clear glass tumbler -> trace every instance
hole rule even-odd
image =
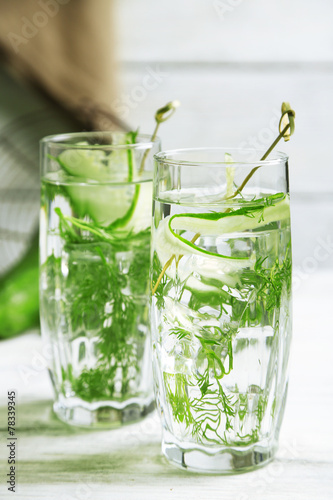
[[[162,450],[169,461],[181,468],[202,472],[227,474],[247,471],[263,465],[272,459],[277,449],[279,432],[285,405],[288,384],[287,371],[291,334],[291,244],[287,157],[281,153],[271,153],[269,160],[259,161],[264,152],[216,148],[162,152],[156,155],[153,200],[154,219],[152,236],[152,321],[153,366],[157,405],[162,419],[163,433]]]
[[[153,155],[161,150],[159,140],[151,142],[149,136],[121,133],[98,132],[50,136],[41,140],[40,286],[40,305],[42,336],[52,354],[49,368],[56,396],[54,410],[61,419],[73,425],[100,426],[111,426],[136,420],[150,412],[154,407],[151,366],[148,309]]]

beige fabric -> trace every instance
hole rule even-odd
[[[112,0],[0,0],[0,43],[12,64],[38,83],[57,99],[67,106],[76,107],[91,102],[101,105],[106,109],[110,110],[115,91],[114,72],[115,63],[113,53]]]

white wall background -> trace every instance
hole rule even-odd
[[[277,117],[282,101],[289,100],[296,112],[296,132],[289,143],[280,143],[280,148],[290,155],[290,173],[293,202],[294,254],[296,266],[309,274],[318,267],[328,266],[333,264],[333,248],[327,250],[327,257],[318,262],[316,247],[333,240],[333,4],[332,0],[186,0],[162,2],[151,0],[115,0],[118,59],[122,68],[119,95],[111,104],[131,125],[149,133],[154,127],[153,115],[156,109],[168,101],[177,98],[182,104],[174,118],[160,129],[164,149],[182,147],[220,145],[237,146],[246,143],[264,148],[271,143],[277,132]]]

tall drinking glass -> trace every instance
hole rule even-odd
[[[152,326],[153,364],[157,403],[161,416],[163,428],[162,451],[170,461],[181,468],[212,473],[235,473],[257,468],[271,460],[277,449],[279,432],[284,411],[288,384],[287,369],[291,336],[291,243],[287,156],[273,152],[268,160],[260,161],[263,152],[215,148],[161,152],[155,156],[154,215],[152,242]]]
[[[111,426],[140,419],[154,408],[151,371],[148,306],[153,154],[160,150],[159,140],[152,141],[145,135],[106,132],[72,134],[46,137],[41,142],[41,170],[42,180],[40,230],[40,302],[42,337],[51,352],[49,369],[56,396],[54,410],[59,417],[70,424],[92,426]]]

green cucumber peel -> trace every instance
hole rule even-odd
[[[131,219],[134,213],[138,200],[140,192],[140,185],[136,185],[134,194],[132,202],[128,210],[123,217],[117,219],[112,223],[108,227],[108,229],[113,229],[125,226]],[[133,153],[132,149],[128,148],[127,150],[128,166],[128,183],[132,182],[134,177],[134,171],[135,167],[134,166]],[[128,133],[129,139],[127,139],[127,144],[132,144],[136,143],[136,139],[138,134],[138,129],[137,131]]]
[[[132,182],[133,178],[133,159],[132,152],[129,148],[127,151],[128,165],[128,182]]]
[[[206,250],[201,248],[190,241],[187,240],[180,235],[174,232],[174,231],[171,226],[173,219],[178,216],[177,215],[181,216],[181,214],[177,214],[169,219],[168,223],[168,227],[170,232],[174,238],[176,238],[184,244],[188,246],[197,252],[200,252],[206,255],[212,256],[224,259],[229,259],[233,261],[248,261],[248,258],[237,259],[233,257],[227,256],[222,255],[214,252],[210,252]],[[187,216],[182,216],[186,221]],[[189,215],[194,216],[194,213]]]
[[[268,197],[253,201],[253,205],[249,207],[243,207],[235,211],[214,213],[194,214],[176,214],[161,221],[156,234],[155,248],[163,269],[152,290],[154,294],[164,274],[170,266],[173,260],[181,259],[185,255],[198,255],[205,256],[210,259],[208,264],[210,268],[216,266],[216,272],[220,266],[225,267],[224,273],[232,277],[232,273],[238,269],[252,266],[253,262],[248,258],[240,258],[223,255],[208,251],[194,244],[194,240],[190,241],[184,238],[181,234],[177,234],[175,230],[184,230],[193,232],[197,235],[221,235],[236,232],[257,229],[272,222],[290,218],[289,198],[283,193],[278,193]],[[208,274],[211,274],[211,269],[208,269]],[[217,259],[215,264],[212,259]]]
[[[186,223],[185,230],[191,230],[196,233],[200,232],[201,235],[218,234],[223,234],[227,232],[260,228],[259,227],[277,220],[282,220],[289,217],[289,201],[284,193],[278,193],[267,198],[257,200],[252,207],[243,207],[234,211],[228,212],[224,212],[197,214],[177,214],[171,217],[169,224],[170,229],[177,238],[180,236],[174,233],[173,229],[183,229],[185,225],[177,222],[185,219]],[[173,227],[170,226],[174,222]]]
[[[211,256],[237,261],[248,261],[248,258],[235,258],[208,251],[199,247],[179,234],[176,233],[174,229],[182,229],[191,230],[196,233],[200,231],[200,235],[219,234],[224,234],[224,228],[228,231],[237,231],[258,228],[271,222],[285,219],[289,217],[289,202],[286,196],[282,193],[278,193],[268,198],[258,200],[258,204],[252,207],[243,207],[233,212],[210,213],[198,214],[176,214],[169,219],[168,224],[168,228],[172,236],[195,251]],[[180,225],[173,226],[173,221],[183,221]],[[230,224],[223,224],[224,220],[230,221]],[[204,221],[204,224],[198,224],[199,222]],[[194,224],[188,223],[194,221]]]
[[[226,291],[221,288],[221,282],[219,282],[219,287],[211,285],[205,283],[202,278],[200,280],[190,275],[187,279],[183,287],[188,290],[192,293],[194,297],[205,300],[208,296],[211,304],[215,303],[215,301],[218,305],[222,301],[227,304],[231,304],[231,299],[230,295]]]
[[[140,191],[140,185],[136,185],[135,187],[135,191],[133,199],[131,205],[126,213],[123,217],[117,219],[112,223],[108,226],[108,229],[114,229],[124,227],[131,219],[133,215],[138,202]]]
[[[128,168],[128,182],[132,182],[134,178],[134,169],[133,152],[131,148],[127,148]],[[135,144],[139,130],[138,130],[134,132],[128,132],[126,142],[127,145]]]
[[[140,192],[140,184],[135,185],[133,197],[131,201],[124,206],[123,214],[119,217],[112,220],[112,215],[115,211],[106,208],[103,212],[104,198],[109,201],[113,193],[108,196],[107,190],[111,186],[94,184],[92,188],[96,191],[95,195],[97,198],[94,203],[94,196],[92,197],[86,186],[70,186],[65,189],[73,207],[80,215],[88,215],[96,224],[102,224],[108,229],[124,228],[129,225],[131,220],[134,215],[139,200]],[[100,181],[107,180],[105,176],[107,172],[103,172],[102,169],[108,169],[101,163],[94,163],[93,155],[89,158],[82,157],[85,173],[85,178]],[[133,151],[129,146],[126,152],[128,171],[127,182],[132,184],[137,176]],[[74,168],[69,168],[65,161],[61,158],[48,155],[49,158],[55,161],[60,165],[61,169],[73,177],[82,178],[82,168],[77,173]],[[138,131],[126,133],[126,145],[130,146],[136,143]],[[90,164],[92,171],[90,176],[87,164]],[[101,172],[96,171],[97,167],[101,169]],[[122,207],[121,202],[118,207]],[[73,152],[81,150],[73,150]],[[100,194],[98,190],[101,190]]]
[[[114,159],[114,154],[121,154],[125,154],[125,150],[113,151],[113,154],[109,155],[97,148],[95,152],[92,145],[92,149],[80,148],[67,149],[60,153],[56,158],[49,154],[48,157],[57,162],[65,172],[74,177],[78,177],[84,179],[89,179],[101,182],[113,181],[116,172],[112,170],[111,166]],[[132,182],[135,176],[133,156],[133,150],[129,147],[126,152],[128,163],[128,174],[127,178],[128,182]],[[131,146],[136,143],[138,131],[130,132],[125,135],[125,145]],[[116,164],[119,159],[116,155]],[[82,146],[86,145],[83,142]],[[80,144],[75,145],[80,147]]]
[[[57,162],[62,169],[67,173],[69,173],[69,172],[65,164],[59,157],[55,157],[49,154],[48,153],[47,157]],[[72,173],[71,175],[73,175]]]

